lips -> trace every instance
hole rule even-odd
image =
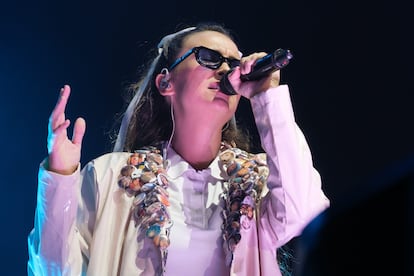
[[[220,88],[219,83],[217,82],[213,83],[211,83],[208,88],[211,89],[215,90],[219,90]]]
[[[214,98],[214,99],[219,100],[225,101],[227,104],[229,101],[229,97],[220,91],[217,92]]]
[[[209,85],[208,89],[217,91],[214,97],[216,99],[220,99],[226,102],[228,102],[229,98],[229,96],[222,92],[220,86],[219,82],[214,82],[210,84]]]

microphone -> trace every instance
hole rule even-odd
[[[257,60],[253,66],[250,73],[240,76],[240,81],[253,81],[258,80],[269,75],[275,71],[279,70],[283,68],[288,65],[290,60],[294,57],[289,50],[279,49]],[[223,76],[220,82],[220,88],[222,92],[228,95],[233,95],[237,94],[233,87],[228,79],[228,75],[233,71],[231,69]]]

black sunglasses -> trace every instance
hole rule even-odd
[[[195,47],[191,49],[184,54],[180,57],[169,67],[169,72],[185,59],[193,53],[195,54],[196,60],[200,65],[206,67],[210,69],[218,69],[225,61],[229,65],[230,69],[240,65],[240,60],[231,58],[227,58],[223,57],[220,53],[214,50],[201,46]]]

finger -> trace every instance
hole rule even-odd
[[[69,85],[64,85],[64,86],[60,91],[60,95],[58,100],[53,110],[50,118],[50,122],[52,129],[56,128],[65,121],[65,110],[71,90]]]
[[[66,131],[70,124],[70,120],[68,119],[66,119],[63,123],[53,130],[53,135],[56,136],[57,136],[61,134]]]
[[[53,131],[49,131],[47,139],[47,146],[49,154],[52,152],[55,146],[55,145],[59,144],[61,140],[67,139],[66,131],[70,124],[70,122],[69,120],[65,120],[65,122],[59,126]]]
[[[243,58],[241,65],[241,72],[242,74],[246,74],[250,73],[252,68],[257,61],[258,60],[266,55],[266,53],[265,52],[261,52],[259,53],[255,53]]]
[[[84,119],[82,118],[78,118],[75,122],[74,128],[73,131],[73,135],[72,140],[73,144],[81,145],[86,129],[86,123]]]
[[[230,70],[232,72],[228,72],[228,75],[227,76],[229,80],[233,83],[234,82],[236,82],[240,80],[240,76],[241,70],[239,66],[237,67],[236,67]]]
[[[271,87],[275,87],[279,86],[280,82],[280,74],[281,74],[280,70],[278,70],[274,72],[271,76]]]
[[[54,109],[54,113],[57,114],[64,113],[67,102],[70,95],[71,90],[69,85],[64,85],[64,86],[60,91],[60,95]]]
[[[250,56],[246,58],[245,59],[241,64],[240,69],[242,75],[247,74],[251,72],[252,65],[254,64],[255,60],[252,56]]]

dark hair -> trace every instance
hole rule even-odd
[[[159,93],[155,84],[155,77],[161,72],[162,68],[167,68],[174,62],[182,48],[184,39],[195,33],[206,31],[215,31],[224,34],[234,41],[234,38],[229,30],[220,24],[214,23],[201,23],[191,30],[179,33],[164,43],[162,54],[156,52],[156,56],[147,64],[146,69],[140,80],[130,85],[127,89],[129,92],[136,93],[139,89],[143,89],[141,96],[131,115],[125,136],[122,151],[131,151],[144,146],[155,145],[168,140],[172,132],[172,120],[170,112],[170,106],[164,97]],[[237,125],[234,117],[228,124],[223,131],[222,140],[227,142],[232,143],[245,150],[250,150],[249,137],[246,130],[241,130]]]

